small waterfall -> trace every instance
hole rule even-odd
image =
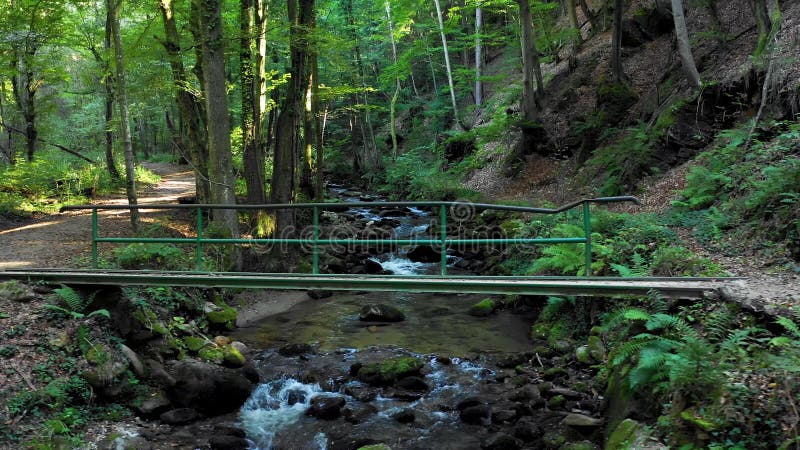
[[[240,410],[240,420],[252,444],[251,450],[270,450],[272,446],[272,440],[278,431],[295,423],[305,412],[309,407],[311,397],[323,391],[318,384],[305,384],[293,379],[282,379],[260,384]],[[323,436],[314,440],[323,443],[318,450],[326,450],[326,440]]]

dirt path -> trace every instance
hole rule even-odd
[[[80,267],[81,263],[85,264],[91,253],[91,215],[89,211],[77,211],[49,216],[35,222],[6,230],[0,232],[0,270],[15,268],[53,268]],[[161,176],[161,181],[139,193],[139,203],[175,203],[180,196],[194,195],[194,173],[185,166],[177,166],[165,163],[149,163],[145,162],[144,166]],[[99,211],[101,236],[130,235],[131,231],[128,211]],[[92,204],[127,204],[123,195],[96,200]],[[144,213],[143,222],[153,221],[153,216]]]

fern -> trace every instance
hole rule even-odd
[[[86,306],[87,302],[77,291],[70,287],[62,284],[60,288],[53,290],[58,296],[67,306],[71,311],[82,312]]]
[[[790,319],[786,317],[781,316],[776,319],[776,323],[780,325],[796,338],[800,338],[800,327]]]

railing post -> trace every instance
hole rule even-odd
[[[98,245],[97,241],[99,233],[98,230],[98,209],[93,207],[92,212],[92,269],[98,269]]]
[[[319,238],[319,207],[315,206],[313,208],[313,242],[312,265],[312,275],[319,275],[319,246],[318,242]]]
[[[447,211],[446,206],[442,205],[440,208],[440,218],[441,240],[440,249],[441,253],[440,258],[440,270],[441,276],[446,276],[447,272],[447,257],[446,253],[447,225]]]
[[[197,232],[196,255],[196,271],[202,271],[202,266],[203,244],[202,240],[203,232],[203,208],[198,206],[197,211]]]
[[[583,211],[584,229],[586,242],[585,247],[585,272],[584,276],[591,276],[592,274],[591,268],[592,258],[592,246],[591,229],[590,206],[588,201],[584,201],[583,206]]]

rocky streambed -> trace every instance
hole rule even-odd
[[[580,364],[573,358],[574,348],[564,348],[562,356],[545,344],[535,348],[530,331],[543,299],[489,298],[473,295],[444,295],[401,293],[310,293],[315,298],[233,333],[231,337],[259,350],[253,361],[263,380],[239,412],[238,425],[245,430],[252,449],[355,449],[363,448],[436,449],[597,448],[602,443],[604,398],[596,391],[589,359]],[[372,246],[337,252],[335,248],[322,258],[326,270],[356,273],[436,274],[440,256],[428,247],[384,248]],[[389,210],[353,208],[324,216],[328,231],[347,224],[363,232],[400,238],[424,237],[438,227],[427,211],[415,209]],[[481,254],[454,251],[448,255],[449,271],[481,268]],[[337,193],[343,201],[376,200],[342,188]]]

